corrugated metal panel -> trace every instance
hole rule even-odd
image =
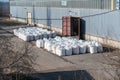
[[[74,8],[87,8],[91,9],[89,8],[96,9],[111,9],[111,0],[63,0],[66,1],[66,6],[62,6],[62,1],[60,0],[39,0],[41,1],[37,0],[29,0],[31,1],[26,0],[22,1],[20,0],[18,1],[13,1],[9,2],[11,3],[11,6],[31,6],[35,5],[37,7],[59,7]]]
[[[85,30],[84,33],[85,33],[98,36],[111,38],[117,40],[119,40],[120,42],[120,36],[119,38],[120,34],[120,26],[119,28],[120,24],[119,22],[120,20],[120,15],[119,11],[114,11],[112,12],[100,15],[85,17],[83,18],[84,22],[83,26],[82,27],[84,26]],[[58,28],[62,28],[62,16],[72,15],[73,16],[85,16],[89,15],[98,14],[106,12],[108,12],[108,10],[104,10],[90,9],[91,10],[87,9],[79,9],[63,8],[50,8],[51,15],[49,15],[49,19],[51,22],[51,26],[58,27]],[[36,22],[43,24],[47,24],[48,19],[47,16],[47,8],[39,7],[35,7],[35,14]],[[27,10],[23,9],[26,7],[21,7],[17,6],[17,7],[12,6],[11,9],[11,14],[16,17],[19,17],[26,18],[26,14]],[[33,8],[31,7],[27,7],[27,8],[31,13],[33,10]],[[72,14],[71,12],[71,15],[69,11],[73,12]]]

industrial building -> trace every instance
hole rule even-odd
[[[80,31],[79,35],[83,37],[84,35],[85,39],[96,40],[107,45],[113,46],[118,48],[118,47],[120,48],[120,10],[120,1],[118,0],[10,0],[10,13],[11,19],[16,19],[20,21],[26,22],[30,22],[39,26],[48,28],[56,31],[60,33],[62,33],[62,17],[65,16],[69,16],[80,17]]]

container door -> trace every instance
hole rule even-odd
[[[63,36],[67,36],[67,28],[66,17],[62,17],[62,34]]]
[[[67,36],[71,36],[71,16],[68,16],[67,19],[66,23],[67,25]]]

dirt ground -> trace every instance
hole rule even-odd
[[[93,54],[85,54],[75,55],[71,56],[59,57],[46,51],[46,50],[38,48],[35,46],[35,42],[34,41],[32,42],[28,42],[34,47],[32,47],[33,52],[32,53],[36,56],[35,63],[36,64],[33,64],[34,69],[38,72],[31,74],[31,75],[38,80],[120,80],[120,51],[107,52],[103,53]],[[11,37],[12,35],[12,41],[16,41],[14,42],[18,45],[21,45],[24,41],[20,39],[13,35],[13,29],[26,26],[25,24],[19,23],[15,21],[12,21],[8,19],[0,19],[0,37],[3,36]],[[18,48],[19,50],[19,47]]]

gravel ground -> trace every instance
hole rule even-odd
[[[38,80],[120,80],[115,72],[118,71],[120,72],[120,55],[119,57],[120,53],[118,51],[114,52],[110,52],[95,54],[85,54],[62,57],[59,57],[50,53],[43,49],[40,49],[35,46],[35,42],[34,41],[32,42],[28,42],[33,46],[32,49],[33,50],[32,53],[36,56],[35,63],[36,64],[33,64],[34,69],[38,70],[37,71],[36,73],[31,74],[33,77],[38,79]],[[14,22],[7,20],[9,19],[5,19],[5,21],[2,19],[0,19],[0,36],[14,37],[12,39],[14,42],[15,40],[17,45],[21,45],[24,41],[14,36],[12,30],[16,28],[22,27],[26,26],[25,25],[21,23],[17,23],[13,21]],[[116,65],[116,64],[118,64],[117,68]],[[114,78],[114,77],[118,77],[115,79]]]

